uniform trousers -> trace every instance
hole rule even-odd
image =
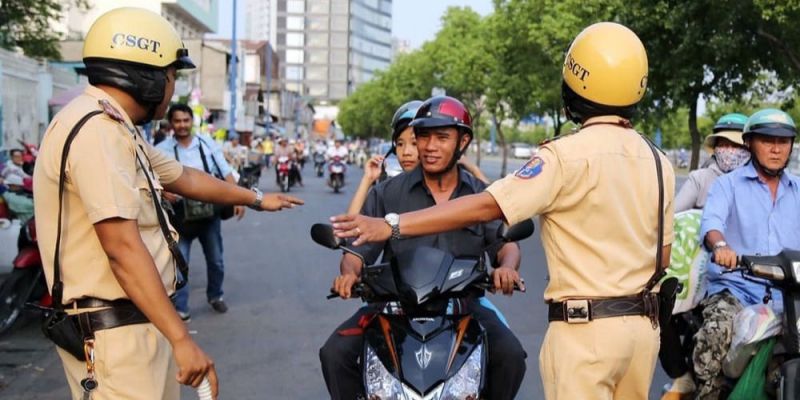
[[[92,393],[92,400],[175,400],[180,398],[179,384],[176,379],[177,366],[172,355],[172,349],[167,339],[150,323],[124,326],[95,332],[95,365],[94,378],[99,385]],[[80,385],[80,381],[87,377],[86,363],[77,359],[67,352],[57,347],[65,372],[73,400],[83,399],[83,390]]]
[[[540,354],[540,370],[546,400],[569,400],[582,399],[605,400],[646,400],[654,372],[659,346],[659,328],[653,328],[650,320],[643,316],[622,316],[598,319],[582,324],[569,324],[565,322],[551,322],[546,333]]]

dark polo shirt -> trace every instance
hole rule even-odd
[[[475,225],[462,229],[434,235],[406,238],[398,240],[392,240],[382,243],[372,243],[352,248],[357,252],[363,255],[366,265],[373,265],[383,251],[383,261],[387,261],[396,253],[422,246],[432,247],[449,252],[458,258],[480,257],[482,250],[491,244],[487,252],[492,266],[497,265],[497,254],[503,243],[497,243],[496,232],[502,221],[496,220],[491,222]],[[434,198],[424,182],[422,168],[419,166],[413,170],[399,175],[377,185],[371,189],[361,211],[363,215],[382,218],[389,213],[402,213],[424,209],[436,205]],[[486,188],[485,184],[458,166],[459,181],[450,198],[453,199],[482,192]]]

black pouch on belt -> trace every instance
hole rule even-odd
[[[676,296],[680,286],[677,278],[673,277],[668,277],[661,282],[660,289],[658,293],[659,309],[659,316],[658,314],[659,324],[662,326],[666,325],[671,317],[674,306],[676,300]]]
[[[53,309],[45,314],[42,326],[42,331],[45,336],[59,347],[73,355],[77,359],[85,362],[84,343],[83,335],[77,323],[76,319],[70,316],[62,309]]]

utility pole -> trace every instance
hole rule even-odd
[[[233,0],[233,12],[232,31],[231,48],[232,56],[230,64],[230,76],[229,89],[231,97],[230,98],[230,112],[228,136],[228,140],[235,134],[236,122],[236,99],[237,65],[237,0]]]
[[[268,41],[265,48],[266,52],[266,95],[265,100],[266,104],[265,108],[266,116],[266,132],[268,136],[270,132],[271,121],[270,106],[271,84],[271,68],[272,64],[271,47],[271,43]]]

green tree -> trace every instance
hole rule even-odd
[[[51,27],[54,21],[60,20],[63,12],[74,6],[87,10],[89,6],[88,0],[71,0],[67,1],[49,0],[12,0],[0,2],[0,47],[10,50],[21,49],[24,54],[32,58],[61,59],[58,43],[61,38],[57,32],[53,31]]]
[[[492,67],[493,59],[487,51],[486,26],[482,17],[469,7],[449,7],[442,18],[442,28],[437,34],[435,39],[424,44],[421,51],[428,56],[432,66],[435,86],[445,89],[447,95],[457,98],[467,106],[473,117],[474,130],[478,130],[485,107],[484,97]],[[475,132],[475,141],[480,148],[480,135]],[[480,165],[480,150],[476,155],[476,163]]]

